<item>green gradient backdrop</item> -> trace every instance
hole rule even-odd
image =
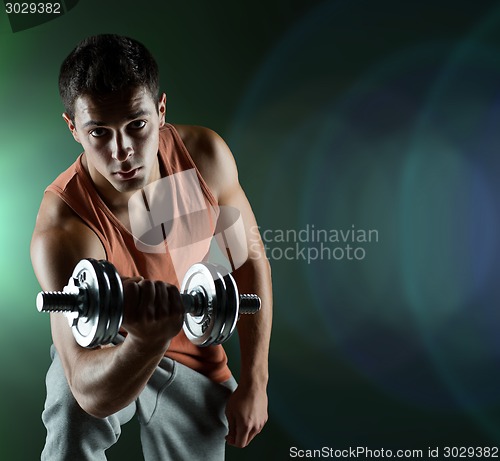
[[[50,337],[48,317],[37,314],[33,301],[39,288],[29,261],[29,241],[44,187],[81,152],[63,124],[57,90],[59,63],[83,36],[110,31],[133,36],[146,44],[158,59],[167,96],[169,121],[210,126],[226,138],[235,155],[243,184],[263,230],[340,229],[377,229],[380,241],[362,245],[367,255],[362,261],[285,259],[279,257],[287,243],[270,240],[275,294],[275,317],[271,357],[270,420],[264,432],[245,450],[229,449],[229,460],[288,459],[289,446],[305,448],[364,446],[375,448],[412,448],[500,445],[498,302],[499,175],[500,67],[500,11],[496,2],[356,0],[342,1],[205,2],[200,0],[143,2],[82,0],[65,16],[26,31],[12,33],[6,14],[0,11],[0,233],[2,244],[0,275],[0,326],[1,388],[0,453],[5,460],[38,459],[45,435],[41,420]],[[131,423],[109,459],[141,459],[137,441],[131,441],[138,427]],[[228,344],[231,366],[238,371],[237,339]],[[299,242],[304,248],[315,247],[315,242]]]

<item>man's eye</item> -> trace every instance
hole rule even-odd
[[[105,135],[107,131],[106,129],[102,128],[97,128],[90,131],[91,136],[96,137],[101,137]]]
[[[146,121],[142,120],[135,120],[130,123],[131,128],[136,129],[141,129],[145,127],[146,123]]]

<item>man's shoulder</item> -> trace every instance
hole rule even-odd
[[[211,129],[203,126],[191,125],[176,125],[172,125],[177,132],[196,165],[201,168],[205,168],[209,165],[218,164],[225,161],[226,157],[230,154],[229,148],[223,139],[218,133]]]
[[[217,145],[217,142],[222,139],[216,132],[209,128],[203,126],[193,125],[183,125],[175,124],[172,125],[177,132],[186,147],[191,154],[195,154],[198,152],[203,152],[208,153],[213,152]]]
[[[237,179],[237,172],[235,162],[232,153],[222,137],[213,130],[202,126],[188,125],[174,125],[199,171],[216,198],[223,192],[226,184],[233,184]]]
[[[44,192],[45,193],[40,206],[35,227],[35,233],[41,233],[66,230],[78,226],[83,223],[67,203],[59,196],[51,191]]]
[[[96,236],[64,201],[60,196],[49,191],[44,194],[37,217],[32,242],[32,250],[35,248],[45,251],[56,251],[57,248],[61,249],[71,247],[92,249],[95,252],[101,253],[102,249]]]

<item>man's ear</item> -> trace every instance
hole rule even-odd
[[[77,131],[74,123],[70,116],[66,112],[62,114],[62,116],[68,127],[75,140],[79,143],[81,143],[79,139]]]
[[[160,120],[160,127],[161,127],[165,124],[166,110],[166,94],[162,93],[161,97],[160,97],[158,105],[158,109]]]

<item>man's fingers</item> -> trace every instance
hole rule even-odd
[[[227,443],[234,446],[241,448],[246,447],[261,430],[253,426],[247,427],[244,423],[238,424],[233,421],[229,421],[229,432],[226,438]]]
[[[135,276],[133,277],[121,277],[122,283],[125,282],[133,282],[137,283],[142,281],[143,279],[144,281],[144,277],[140,276]]]

